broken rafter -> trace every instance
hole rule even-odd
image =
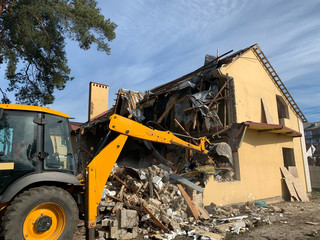
[[[211,136],[213,137],[220,134],[225,132],[231,129],[231,126],[229,126],[225,128],[219,131],[218,131]]]
[[[116,93],[117,97],[117,98],[115,102],[114,112],[113,113],[115,114],[118,107],[119,102],[120,98],[123,93],[121,87],[118,91],[118,93]]]
[[[191,136],[183,127],[176,118],[175,120],[174,118],[174,120],[180,128],[184,133],[191,137]],[[198,144],[193,138],[192,140],[195,145],[197,145]]]
[[[176,104],[186,99],[186,97],[184,97],[182,98],[178,100],[177,100],[170,105],[164,112],[160,117],[157,122],[157,123],[161,123],[164,118],[166,117],[169,112],[174,106]]]
[[[115,178],[123,185],[127,188],[129,188],[126,183],[121,180],[117,175],[113,174],[114,179]]]
[[[219,97],[221,98],[214,99],[206,102],[202,104],[197,105],[189,108],[187,108],[184,110],[185,112],[193,109],[201,107],[208,104],[213,104],[211,103],[227,98],[225,97]]]
[[[91,157],[94,155],[92,154],[83,146],[81,146],[82,151],[83,150]]]
[[[222,98],[223,96],[221,94],[222,92],[226,87],[232,78],[228,78],[227,80],[216,95],[211,102],[208,107],[211,108],[212,105],[218,98],[220,94]]]
[[[122,202],[123,201],[119,198],[111,195],[108,195],[107,197],[114,200],[118,202]]]
[[[129,95],[132,107],[132,109],[136,109],[136,103],[131,90],[130,92],[129,90]]]

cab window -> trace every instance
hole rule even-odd
[[[45,117],[47,124],[45,124],[44,131],[45,138],[44,145],[44,151],[47,156],[45,160],[45,166],[44,164],[45,169],[52,169],[59,170],[57,169],[64,170],[75,171],[75,163],[71,145],[71,141],[69,131],[68,122],[66,118],[58,116],[47,114]]]

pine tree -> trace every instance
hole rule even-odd
[[[95,0],[0,0],[0,66],[6,65],[6,71],[5,76],[8,81],[9,79],[7,91],[13,91],[17,102],[22,104],[45,105],[50,104],[54,102],[54,89],[63,90],[68,81],[72,80],[66,57],[65,46],[65,41],[67,37],[78,42],[80,48],[86,50],[90,48],[92,44],[96,44],[98,50],[103,51],[110,55],[109,42],[115,38],[115,32],[116,24],[102,15]]]

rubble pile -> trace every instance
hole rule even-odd
[[[253,203],[219,207],[214,204],[207,206],[203,206],[202,197],[202,188],[195,184],[189,184],[188,180],[183,178],[185,184],[180,184],[182,179],[174,180],[171,176],[176,176],[169,167],[161,164],[142,169],[137,169],[126,167],[114,167],[113,171],[104,190],[99,209],[101,220],[97,227],[98,234],[100,240],[107,239],[149,239],[173,239],[178,235],[188,236],[196,239],[223,239],[227,233],[239,233],[247,230],[252,227],[270,224],[282,218],[285,213],[283,210],[275,206],[267,208],[256,207]]]

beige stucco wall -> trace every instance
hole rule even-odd
[[[276,95],[281,95],[285,101],[285,98],[277,87],[260,62],[256,57],[252,50],[245,53],[237,60],[221,68],[221,72],[224,74],[228,73],[234,80],[236,102],[237,118],[237,122],[252,121],[257,122],[261,122],[262,116],[261,98],[263,98],[267,106],[274,123],[275,124],[279,124],[277,106]],[[290,119],[286,120],[286,126],[295,130],[299,131],[298,119],[292,109],[288,106]]]
[[[292,142],[292,138],[275,134],[258,132],[253,130],[247,130],[240,148],[238,152],[239,156],[240,177],[240,181],[224,182],[217,182],[210,178],[205,188],[204,197],[204,204],[208,205],[212,202],[219,205],[225,205],[240,202],[253,201],[258,199],[262,199],[282,196],[282,178],[280,170],[284,165],[282,150],[283,147],[290,148],[294,148],[294,154],[299,176],[304,186],[305,186],[305,178],[303,162],[301,158],[301,147],[295,147],[299,139],[295,138]]]
[[[90,81],[89,96],[89,103],[88,120],[89,120],[102,113],[108,110],[108,91],[109,87],[107,85],[91,82]]]
[[[244,137],[242,144],[238,151],[240,171],[240,180],[229,182],[217,182],[210,178],[205,188],[204,197],[204,204],[208,205],[212,202],[219,205],[229,204],[283,196],[282,178],[280,168],[284,166],[282,148],[293,148],[296,166],[303,185],[306,189],[306,181],[303,162],[303,158],[300,138],[294,138],[276,134],[264,132],[260,132],[248,129]],[[263,120],[261,101],[263,97],[275,125],[279,124],[276,95],[280,95],[285,99],[282,94],[255,55],[251,49],[238,59],[220,69],[222,74],[227,74],[234,79],[236,110],[238,123],[247,121],[260,122]],[[289,118],[285,122],[286,126],[299,132],[298,118],[289,106]]]

